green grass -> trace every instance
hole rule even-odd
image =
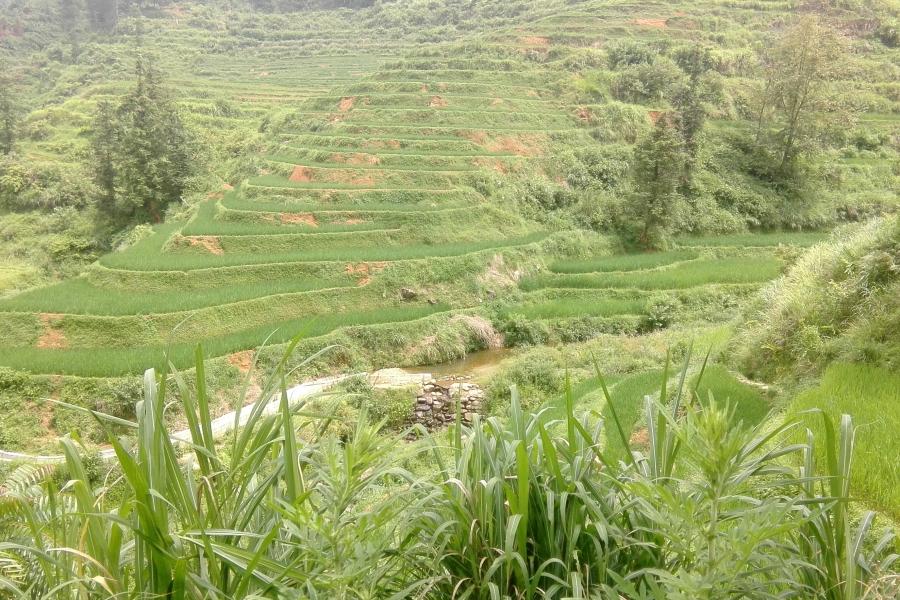
[[[445,190],[452,189],[448,186],[436,186],[388,185],[376,183],[355,185],[330,182],[300,182],[290,181],[288,178],[276,175],[265,175],[249,179],[249,185],[271,188],[292,188],[322,190],[351,190],[364,189],[387,190]]]
[[[344,146],[328,146],[310,145],[288,144],[290,148],[301,150],[322,151],[336,153],[371,154],[381,157],[390,156],[427,156],[473,158],[514,157],[520,157],[513,152],[504,151],[490,152],[435,150],[409,150],[389,148],[381,150],[376,150],[365,148],[356,148]],[[397,139],[386,136],[382,139]],[[436,139],[428,137],[423,139]],[[460,138],[450,138],[455,140]]]
[[[423,165],[414,166],[398,165],[366,165],[330,162],[318,162],[301,159],[295,157],[272,155],[265,155],[264,158],[270,161],[321,169],[363,170],[376,171],[432,172],[444,172],[449,173],[478,171],[481,167],[466,165],[433,166]]]
[[[573,401],[573,405],[578,407],[575,414],[580,414],[585,411],[586,399],[601,389],[599,382],[594,376],[575,384],[571,384],[570,391]],[[544,411],[542,415],[542,420],[545,424],[550,421],[564,420],[566,416],[566,397],[564,393],[555,397],[548,399],[539,408]],[[612,375],[604,378],[608,387],[622,380],[621,376]]]
[[[258,222],[260,223],[245,223],[216,220],[217,208],[217,199],[210,199],[200,204],[197,215],[182,228],[182,235],[189,236],[224,235],[240,236],[253,235],[280,235],[294,233],[325,233],[370,231],[384,228],[383,226],[370,224],[359,224],[351,225],[322,222],[316,227],[304,224],[285,224]]]
[[[601,298],[593,300],[576,299],[556,300],[514,308],[510,311],[534,319],[545,319],[562,318],[587,315],[605,317],[623,314],[640,314],[644,312],[645,300],[628,300],[608,298]]]
[[[604,377],[618,416],[627,436],[641,418],[645,409],[644,396],[658,392],[661,386],[662,370],[652,370],[626,376],[614,376]],[[572,387],[573,406],[576,416],[588,411],[593,411],[601,415],[607,425],[606,443],[616,456],[623,456],[621,443],[609,428],[614,422],[597,377],[591,377]],[[546,401],[542,406],[546,411],[542,420],[547,421],[564,419],[566,415],[566,400],[565,393]]]
[[[859,121],[900,121],[900,114],[888,113],[863,113],[858,116]]]
[[[461,135],[450,136],[446,135],[406,134],[398,135],[376,134],[364,132],[347,132],[343,131],[335,132],[313,132],[293,131],[285,134],[298,137],[327,138],[347,138],[358,139],[389,140],[430,141],[438,142],[443,141],[457,142],[471,144],[474,143]],[[393,150],[393,148],[385,148],[388,150]]]
[[[617,255],[595,259],[560,261],[553,263],[550,267],[550,272],[562,274],[574,274],[600,272],[633,271],[637,270],[650,269],[675,263],[699,258],[699,253],[692,251],[677,251],[660,253],[642,254]]]
[[[857,429],[851,484],[851,492],[874,508],[887,512],[895,519],[900,518],[900,399],[900,375],[894,371],[861,364],[841,364],[830,366],[825,372],[819,385],[800,394],[790,405],[790,410],[797,413],[813,409],[820,409],[830,415],[837,424],[842,414],[850,414]],[[822,417],[813,413],[804,416],[804,424],[820,437],[824,431]],[[824,456],[819,448],[818,461],[824,464]]]
[[[811,232],[807,233],[799,232],[784,232],[782,233],[752,234],[721,236],[695,237],[678,238],[677,245],[685,247],[737,247],[741,246],[754,247],[759,247],[785,245],[811,246],[829,238],[829,233]]]
[[[744,428],[753,427],[764,421],[772,409],[770,402],[754,387],[740,382],[722,365],[712,365],[706,369],[699,386],[694,381],[694,386],[701,406],[708,406],[711,394],[717,405],[721,407],[727,406],[734,411],[731,424],[736,425],[742,422]]]
[[[180,224],[157,226],[158,234],[137,244],[127,251],[106,255],[100,259],[100,264],[108,268],[144,271],[186,271],[196,269],[257,264],[335,261],[345,262],[414,260],[423,258],[457,256],[488,249],[525,245],[544,240],[549,234],[537,233],[525,237],[495,241],[448,244],[432,246],[428,245],[376,248],[347,248],[306,251],[302,250],[267,254],[193,255],[161,254],[159,250],[167,238],[166,231],[173,232]]]
[[[178,369],[190,368],[194,363],[195,343],[173,345],[165,347],[115,348],[96,348],[57,350],[22,348],[5,351],[0,358],[0,365],[27,372],[90,377],[113,377],[140,373],[152,367],[162,371],[167,357]],[[260,346],[267,340],[270,345],[289,341],[307,326],[305,337],[310,338],[325,335],[343,327],[374,325],[385,323],[410,321],[449,310],[447,305],[392,309],[321,316],[314,319],[302,318],[262,326],[228,335],[201,340],[207,357],[223,356],[235,352]]]
[[[632,375],[613,385],[609,389],[610,394],[617,416],[626,435],[631,435],[634,431],[636,424],[643,418],[646,408],[645,396],[650,395],[658,395],[662,382],[663,372],[659,370],[653,370]],[[625,457],[625,451],[619,438],[613,431],[608,429],[606,437],[608,447],[615,457]],[[612,427],[614,422],[610,408],[605,402],[600,412],[606,422]]]
[[[629,288],[649,290],[682,289],[710,284],[747,284],[764,282],[776,278],[780,273],[781,260],[773,258],[726,258],[722,259],[701,260],[678,264],[673,267],[654,271],[640,271],[617,273],[583,274],[544,276],[531,277],[520,281],[519,286],[524,292],[547,288],[583,288],[590,289]]]
[[[144,293],[140,291],[120,291],[95,287],[82,277],[57,284],[34,289],[0,301],[0,312],[34,312],[116,316],[170,313],[221,305],[274,295],[310,291],[356,285],[348,279],[343,280],[312,279],[308,280],[286,280],[219,287],[203,291],[169,291],[165,293]]]

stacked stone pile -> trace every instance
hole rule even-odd
[[[412,418],[413,423],[421,424],[431,431],[439,429],[456,421],[457,402],[461,402],[460,407],[463,423],[472,424],[474,414],[482,412],[484,404],[484,390],[477,384],[465,381],[453,382],[454,377],[439,381],[432,379],[423,384],[417,397]]]

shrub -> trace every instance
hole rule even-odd
[[[857,362],[864,361],[891,368],[900,365],[900,349],[895,334],[900,317],[900,282],[898,262],[898,223],[895,217],[887,217],[845,231],[827,244],[821,244],[811,249],[781,278],[762,291],[753,307],[749,310],[744,328],[733,343],[736,358],[742,370],[753,378],[774,379],[796,375],[815,375],[833,361]]]
[[[540,345],[546,342],[548,338],[548,329],[539,321],[533,320],[524,315],[516,313],[512,313],[505,316],[499,328],[505,338],[507,345],[512,347],[529,345],[534,346]]]

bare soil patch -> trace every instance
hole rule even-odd
[[[62,314],[48,313],[41,313],[37,316],[44,327],[45,331],[36,343],[37,348],[46,349],[64,349],[69,347],[63,332],[54,328],[57,323],[63,316]]]
[[[647,113],[648,117],[653,125],[655,126],[661,115],[662,115],[662,111],[648,111]]]
[[[468,131],[463,134],[464,137],[477,144],[483,145],[487,142],[487,138],[486,134],[482,131]]]
[[[233,190],[234,188],[234,186],[230,184],[226,183],[223,183],[225,184],[222,184],[222,189],[227,190]]]
[[[224,255],[224,251],[220,244],[218,236],[192,236],[183,238],[193,247],[199,246],[204,248],[211,253],[217,255]]]
[[[576,113],[577,118],[584,121],[589,121],[593,116],[592,112],[590,108],[585,107],[578,110]]]
[[[351,97],[343,97],[340,102],[339,109],[342,113],[348,111],[354,107],[355,103],[355,98]]]
[[[503,104],[504,102],[504,100],[499,98],[496,98],[491,101],[491,105],[496,105]]]
[[[666,19],[634,19],[633,24],[646,27],[666,28],[667,26]]]
[[[439,91],[444,92],[446,92],[448,88],[446,83],[441,82],[441,83],[438,84],[439,90]]]
[[[235,366],[245,375],[250,371],[253,363],[254,351],[250,350],[244,351],[229,355],[227,359],[229,363]]]
[[[429,92],[428,86],[423,84],[421,91],[421,93],[423,93],[424,94]]]
[[[305,224],[314,227],[318,227],[318,223],[314,214],[304,213],[281,213],[281,224]]]
[[[448,105],[447,101],[443,97],[439,96],[434,96],[430,99],[429,106],[432,107],[447,107]]]
[[[349,218],[342,221],[343,224],[348,225],[354,225],[361,224],[367,222],[363,219],[357,218]]]
[[[643,428],[633,433],[629,441],[631,445],[641,448],[649,448],[649,433],[647,428]]]
[[[363,186],[371,186],[375,185],[375,180],[371,177],[366,176],[352,179],[349,182],[350,185]]]
[[[386,262],[375,262],[371,263],[360,263],[354,266],[352,263],[347,263],[346,268],[347,275],[358,276],[358,285],[363,286],[368,285],[372,280],[371,275],[379,271],[383,270],[388,263]]]
[[[395,140],[389,140],[387,143],[388,146],[394,149],[399,149],[401,145],[399,141]]]
[[[263,71],[259,73],[258,77],[264,77],[269,76],[269,72],[265,71]]]
[[[304,166],[297,165],[295,166],[289,179],[290,181],[295,182],[308,183],[313,181],[312,174],[308,168]]]
[[[548,46],[551,43],[549,38],[540,36],[524,36],[523,39],[524,43],[530,45]]]
[[[374,166],[380,164],[380,159],[377,155],[361,153],[357,153],[345,160],[350,164]]]
[[[490,168],[502,174],[507,174],[509,170],[506,164],[501,160],[495,160],[485,157],[476,157],[473,161],[473,166]]]
[[[496,140],[497,144],[487,149],[491,152],[511,152],[521,156],[529,157],[533,155],[532,151],[517,140],[512,138],[499,138]]]

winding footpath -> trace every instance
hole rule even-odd
[[[336,383],[354,375],[346,375],[342,376],[320,379],[295,386],[288,390],[288,399],[290,404],[294,404],[299,401],[310,396],[327,391]],[[10,462],[22,460],[37,463],[56,463],[65,461],[65,456],[37,456],[11,452],[0,450],[0,461]],[[213,436],[218,437],[232,430],[235,426],[236,410],[213,420],[211,425]],[[275,400],[267,404],[263,410],[263,415],[270,415],[279,410],[281,400]],[[171,435],[172,439],[184,441],[190,440],[191,435],[190,430],[186,429],[175,433]],[[244,426],[252,414],[249,406],[242,409],[238,426]],[[115,457],[115,451],[111,449],[105,449],[100,451],[103,460],[109,460]]]

